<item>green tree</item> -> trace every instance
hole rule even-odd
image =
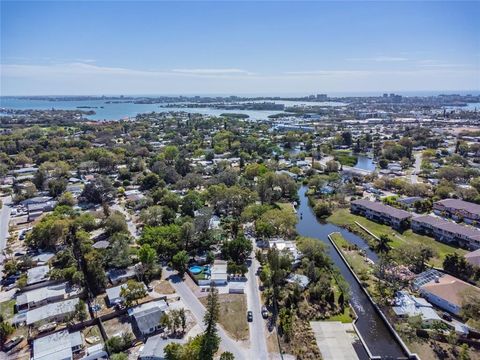
[[[128,280],[126,286],[121,288],[120,295],[125,301],[126,306],[129,307],[134,303],[138,304],[138,300],[143,298],[148,294],[143,283],[132,280]]]
[[[107,262],[108,266],[120,268],[126,268],[131,264],[132,260],[130,256],[130,235],[123,233],[114,233],[110,238],[110,247],[107,251]]]
[[[88,314],[86,310],[86,305],[84,301],[83,300],[79,300],[79,301],[75,306],[74,316],[77,321],[82,322],[84,321],[88,318]]]
[[[13,334],[14,330],[13,326],[11,324],[4,320],[3,315],[4,314],[0,314],[0,348],[4,348],[3,347],[6,341],[11,334]]]
[[[202,359],[208,360],[212,360],[219,347],[220,339],[217,333],[216,323],[217,323],[219,316],[219,312],[218,293],[216,289],[211,285],[209,294],[207,298],[207,303],[206,310],[203,322],[206,329],[205,330],[202,343],[201,348]]]
[[[184,275],[186,271],[189,259],[189,255],[188,255],[187,251],[183,250],[175,254],[172,259],[172,267],[176,270],[177,270],[178,274],[183,278]]]
[[[102,257],[98,251],[92,250],[84,255],[85,279],[90,289],[94,294],[102,293],[106,285],[107,281],[103,264]]]
[[[104,226],[106,234],[110,236],[116,233],[123,232],[128,232],[128,227],[125,216],[119,211],[114,211],[114,212],[110,214],[107,218],[104,223]]]
[[[225,241],[222,248],[222,251],[227,258],[234,261],[238,264],[243,264],[252,251],[253,247],[252,242],[245,237],[243,233],[240,233],[237,237],[230,241]]]
[[[389,244],[393,241],[387,235],[383,234],[382,234],[377,241],[376,250],[382,253],[388,253],[390,250],[391,249]]]
[[[235,360],[235,358],[233,354],[233,353],[226,351],[227,352],[223,352],[220,357],[220,360]]]

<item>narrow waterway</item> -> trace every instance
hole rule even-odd
[[[297,232],[302,236],[316,238],[325,243],[329,249],[329,255],[334,263],[339,269],[345,280],[349,283],[351,292],[350,301],[358,316],[358,320],[356,326],[371,352],[375,356],[380,356],[384,359],[393,359],[406,358],[402,349],[378,314],[373,306],[337,252],[330,243],[327,236],[333,232],[340,232],[350,242],[356,244],[367,252],[367,256],[373,260],[377,260],[376,254],[369,250],[364,240],[354,234],[334,225],[326,223],[324,224],[318,221],[308,204],[308,199],[306,196],[307,187],[302,186],[298,193],[300,202],[298,212],[299,220],[297,226]]]

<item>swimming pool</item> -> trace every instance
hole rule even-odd
[[[202,266],[194,265],[193,267],[192,265],[189,269],[190,272],[195,275],[199,274],[203,271],[203,267]]]

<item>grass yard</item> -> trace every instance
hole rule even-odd
[[[346,306],[342,314],[338,314],[330,317],[331,318],[325,319],[328,321],[339,321],[343,323],[349,323],[353,322],[353,318],[351,312],[350,307]]]
[[[356,250],[348,250],[348,247],[352,245],[339,233],[335,233],[331,236],[333,240],[341,250],[344,256],[350,265],[354,270],[356,274],[369,273],[372,268],[371,264],[365,261],[365,257],[360,253]]]
[[[247,305],[246,296],[243,294],[218,294],[219,306],[219,323],[235,340],[247,340],[249,337],[249,328],[247,320]],[[207,303],[207,297],[199,299],[205,307]]]
[[[430,264],[442,268],[443,260],[447,254],[456,252],[463,256],[468,251],[458,248],[436,241],[434,238],[413,233],[411,229],[407,230],[401,234],[386,225],[379,224],[357,215],[351,214],[348,209],[337,209],[331,216],[327,218],[327,221],[340,226],[348,225],[355,226],[355,220],[377,236],[384,234],[389,236],[392,240],[390,244],[394,249],[406,244],[414,246],[418,244],[428,245],[436,251],[438,255],[430,260]],[[360,227],[357,228],[362,231]]]
[[[16,302],[15,299],[13,299],[0,303],[0,312],[5,320],[12,318],[14,314],[14,307]]]

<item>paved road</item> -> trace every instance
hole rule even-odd
[[[121,212],[126,217],[128,229],[134,239],[138,238],[137,228],[135,224],[133,222],[131,216],[125,209],[125,208],[117,203],[116,203],[110,207],[113,211],[114,210]]]
[[[163,270],[169,279],[176,292],[180,295],[183,301],[189,309],[192,312],[201,328],[204,329],[203,323],[203,319],[205,312],[205,308],[192,291],[175,273],[171,272],[164,268]],[[243,347],[243,345],[231,339],[221,327],[217,325],[218,333],[221,339],[221,346],[225,352],[226,351],[233,353],[234,357],[239,360],[244,359],[244,360],[255,359],[256,357],[252,357],[249,350]]]
[[[254,255],[255,249],[255,243],[253,239],[253,244],[254,248],[252,252],[252,259],[247,276],[247,285],[246,289],[248,309],[253,312],[253,321],[249,323],[249,329],[251,349],[255,359],[263,360],[268,358],[268,353],[266,341],[265,326],[265,321],[261,315],[261,309],[262,305],[260,296],[259,287],[256,275],[259,265]]]
[[[421,152],[417,152],[419,153],[415,153],[414,158],[415,156],[414,171],[412,172],[411,179],[412,184],[414,184],[418,183],[418,174],[419,174],[421,170],[422,154]]]
[[[0,275],[2,275],[3,268],[4,254],[4,249],[5,249],[8,236],[9,225],[11,210],[10,203],[11,205],[11,196],[7,196],[2,198],[3,206],[0,212]]]

